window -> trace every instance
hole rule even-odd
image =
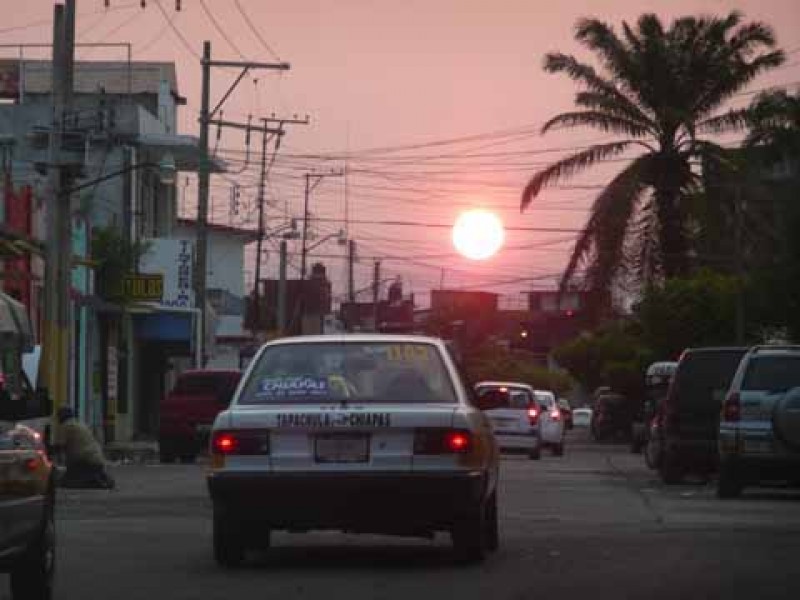
[[[266,348],[255,365],[239,399],[238,404],[316,404],[330,402],[349,402],[361,404],[394,403],[407,404],[442,403],[455,404],[457,399],[453,385],[437,346],[425,343],[380,342],[310,343],[282,344]]]
[[[742,390],[763,391],[774,393],[780,393],[785,392],[795,387],[800,387],[800,355],[791,355],[779,356],[773,355],[752,358],[749,362],[742,385]]]
[[[686,355],[681,362],[676,372],[674,384],[674,393],[670,395],[670,399],[674,397],[680,402],[701,403],[715,406],[719,404],[720,395],[726,393],[745,351],[740,350],[693,352]]]
[[[523,388],[488,386],[482,386],[478,391],[478,395],[482,398],[491,398],[490,405],[495,408],[518,409],[527,409],[531,404],[533,400],[530,391]]]

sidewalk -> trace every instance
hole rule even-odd
[[[104,450],[106,458],[109,462],[121,464],[141,463],[158,462],[159,454],[158,443],[154,441],[138,441],[134,442],[111,442],[105,445]]]

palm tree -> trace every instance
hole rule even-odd
[[[800,92],[792,94],[782,89],[762,93],[755,99],[750,108],[749,125],[750,130],[744,144],[745,148],[759,148],[763,150],[765,159],[770,162],[774,162],[790,157],[800,161]]]
[[[562,52],[547,55],[544,62],[545,71],[565,74],[583,88],[575,96],[577,110],[556,115],[542,126],[542,133],[561,128],[591,127],[620,137],[613,141],[594,144],[535,173],[521,195],[522,211],[545,189],[608,159],[621,158],[632,150],[641,151],[608,183],[595,199],[586,225],[577,240],[562,280],[562,289],[574,279],[579,266],[585,265],[585,288],[606,293],[623,265],[633,256],[636,262],[636,277],[640,283],[652,283],[659,274],[672,278],[689,272],[690,239],[687,230],[687,196],[698,188],[699,178],[693,167],[701,157],[722,156],[720,145],[699,136],[743,129],[747,122],[748,109],[720,111],[724,104],[762,72],[782,64],[786,55],[776,47],[774,32],[763,23],[744,23],[742,14],[734,11],[725,17],[683,17],[665,27],[655,14],[643,14],[634,27],[623,21],[621,36],[610,25],[595,19],[582,19],[577,24],[575,38],[595,54],[603,71]]]

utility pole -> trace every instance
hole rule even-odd
[[[301,254],[301,280],[305,280],[306,274],[307,252],[308,222],[309,224],[309,206],[310,194],[325,177],[340,177],[344,175],[344,171],[331,171],[333,172],[320,174],[310,173],[305,173],[305,180],[304,206],[303,217],[302,241]]]
[[[201,61],[202,76],[199,150],[201,155],[198,170],[197,244],[195,268],[195,293],[196,305],[200,311],[199,325],[200,341],[197,351],[199,365],[204,366],[207,360],[206,353],[207,315],[206,311],[207,285],[208,205],[211,166],[208,151],[209,128],[212,123],[212,119],[248,72],[255,69],[289,70],[289,63],[265,63],[251,62],[211,61],[211,41],[205,40],[203,47],[203,53]],[[243,69],[214,108],[210,110],[211,71],[213,67]]]
[[[356,260],[356,241],[351,239],[348,242],[348,301],[351,303],[355,303],[354,271],[354,264]]]
[[[254,334],[261,329],[261,309],[260,296],[261,266],[265,228],[264,217],[265,187],[266,183],[267,155],[268,137],[266,132],[262,133],[262,145],[261,168],[259,184],[258,201],[258,224],[256,260],[255,271],[254,295],[253,310],[254,314],[253,329]]]
[[[287,241],[281,238],[280,245],[279,280],[277,306],[277,325],[279,333],[282,335],[286,328],[286,288],[287,266]]]
[[[381,263],[378,259],[374,261],[373,280],[373,307],[374,331],[378,333],[379,327],[379,297],[380,287]]]
[[[72,70],[74,66],[75,20],[75,0],[66,0],[66,5],[58,4],[54,7],[52,70],[52,85],[51,89],[53,106],[48,165],[48,180],[50,192],[50,203],[46,211],[46,226],[47,234],[45,288],[45,325],[42,364],[45,384],[52,397],[54,410],[69,403],[69,388],[70,320],[71,234],[70,195],[64,191],[70,186],[71,174],[62,154],[63,136],[66,119],[72,105]]]

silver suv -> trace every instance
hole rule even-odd
[[[798,484],[797,475],[800,471],[800,346],[758,346],[749,350],[741,362],[722,407],[719,438],[720,468],[717,492],[720,498],[737,497],[746,485],[753,485],[765,480],[786,479]]]

